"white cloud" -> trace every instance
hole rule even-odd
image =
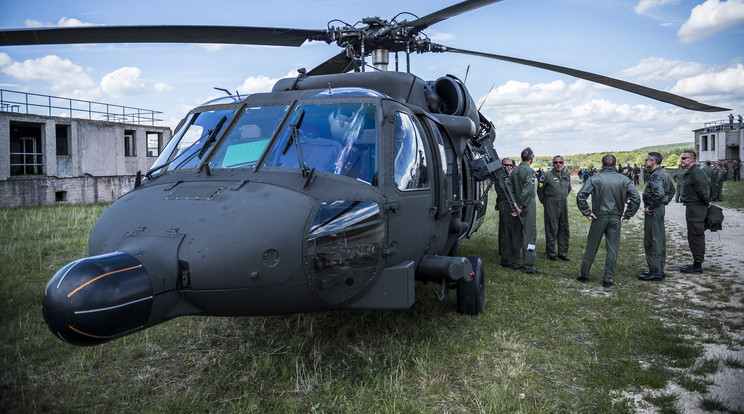
[[[117,98],[145,93],[147,88],[145,84],[140,78],[140,69],[136,67],[123,67],[104,76],[101,81],[101,87],[104,92],[112,97]]]
[[[242,95],[265,92],[270,92],[275,83],[281,78],[270,78],[267,76],[259,75],[257,76],[253,76],[246,78],[242,85],[240,85],[236,90]],[[295,71],[290,71],[285,77],[296,77],[299,73]]]
[[[744,0],[730,0],[726,1],[712,0],[706,0],[705,3],[699,5],[693,8],[691,12],[690,17],[681,27],[678,32],[678,36],[683,43],[690,43],[702,40],[716,33],[724,31],[741,24],[744,24]]]
[[[683,95],[700,95],[707,96],[721,94],[733,95],[740,97],[744,97],[744,66],[740,63],[719,71],[700,74],[692,77],[682,79],[677,82],[671,90],[672,93]]]
[[[436,30],[431,29],[427,31],[427,34],[433,42],[447,42],[452,40],[455,39],[455,35],[451,33],[441,32],[436,31]]]
[[[68,91],[72,90],[83,94],[85,90],[92,90],[96,89],[96,85],[94,81],[84,68],[73,63],[67,59],[63,59],[55,55],[49,55],[36,59],[31,59],[21,62],[12,61],[6,54],[6,58],[0,58],[6,62],[2,68],[2,72],[9,76],[19,80],[28,82],[35,81],[45,81],[51,84],[51,89],[57,92]]]
[[[153,85],[154,90],[158,92],[163,92],[172,91],[173,87],[168,84],[164,82],[158,82]]]
[[[6,66],[12,63],[12,60],[9,55],[5,54],[7,53],[0,52],[0,67],[5,66]]]
[[[643,60],[636,65],[618,72],[615,76],[624,79],[631,79],[635,82],[642,83],[648,83],[660,81],[672,81],[701,74],[712,70],[712,66],[694,62],[686,62],[678,60],[670,60],[660,57],[650,57]]]
[[[209,52],[216,52],[234,46],[234,45],[225,44],[205,43],[198,43],[197,46],[204,49]]]
[[[637,14],[641,15],[652,9],[657,8],[665,4],[676,3],[679,1],[677,0],[640,0],[638,4],[635,6],[634,10]]]
[[[62,17],[58,22],[57,25],[59,27],[69,27],[90,26],[95,26],[95,24],[87,22],[83,22],[75,18]]]
[[[25,26],[30,28],[41,27],[68,27],[91,26],[98,26],[100,25],[88,22],[84,22],[75,18],[63,17],[56,23],[48,23],[42,22],[32,19],[28,19],[24,21]]]

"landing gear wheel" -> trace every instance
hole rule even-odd
[[[457,291],[457,312],[470,315],[477,315],[481,313],[485,297],[485,286],[483,265],[482,260],[477,256],[471,255],[467,257],[471,262],[473,269],[473,273],[472,280],[458,282]]]

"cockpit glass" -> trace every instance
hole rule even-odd
[[[267,107],[250,107],[245,110],[212,159],[209,168],[248,168],[254,166],[269,143],[276,129],[286,113],[288,106],[271,106]]]
[[[370,103],[336,103],[332,104],[306,104],[296,107],[268,157],[265,165],[275,167],[309,168],[354,178],[369,184],[376,185],[377,168],[377,128],[375,104]],[[293,129],[296,129],[297,140],[293,136]]]
[[[159,158],[155,161],[153,170],[160,169],[169,171],[183,169],[196,168],[229,122],[236,109],[225,109],[223,110],[205,111],[190,114],[180,128],[174,135]]]

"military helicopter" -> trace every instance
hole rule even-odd
[[[428,52],[457,53],[513,62],[572,75],[696,111],[728,111],[665,92],[567,67],[435,44],[422,31],[436,23],[500,0],[464,1],[414,20],[366,18],[359,24],[316,30],[264,27],[166,26],[94,27],[0,30],[0,45],[138,42],[184,42],[298,46],[309,40],[337,44],[343,51],[314,68],[277,82],[271,92],[243,96],[228,94],[191,110],[175,129],[174,134],[149,171],[139,176],[134,189],[114,202],[96,222],[89,239],[89,256],[65,265],[47,283],[41,309],[49,329],[62,340],[77,345],[97,345],[184,315],[249,316],[321,311],[332,309],[407,309],[413,305],[416,279],[439,284],[438,300],[456,290],[458,313],[478,315],[485,299],[483,263],[477,256],[459,257],[458,246],[478,229],[485,217],[488,190],[493,186],[514,205],[494,143],[495,127],[479,111],[463,82],[450,74],[428,82],[410,73],[410,54]],[[399,71],[398,55],[405,55],[406,71]],[[388,71],[390,53],[395,53],[395,71]]]

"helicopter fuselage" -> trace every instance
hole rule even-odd
[[[447,77],[439,93],[428,91],[435,86],[407,73],[384,73],[331,75],[280,81],[271,93],[221,99],[193,110],[183,121],[141,185],[119,199],[102,214],[91,234],[88,250],[92,257],[68,264],[49,281],[42,308],[50,329],[67,342],[83,345],[101,343],[184,314],[231,316],[280,314],[338,309],[406,309],[413,305],[415,279],[453,285],[472,281],[474,263],[456,255],[459,243],[478,228],[486,211],[482,185],[471,178],[470,161],[474,156],[467,143],[477,131],[473,118],[459,114],[430,113],[431,105],[472,106],[469,102],[452,102],[446,91],[461,84]]]

